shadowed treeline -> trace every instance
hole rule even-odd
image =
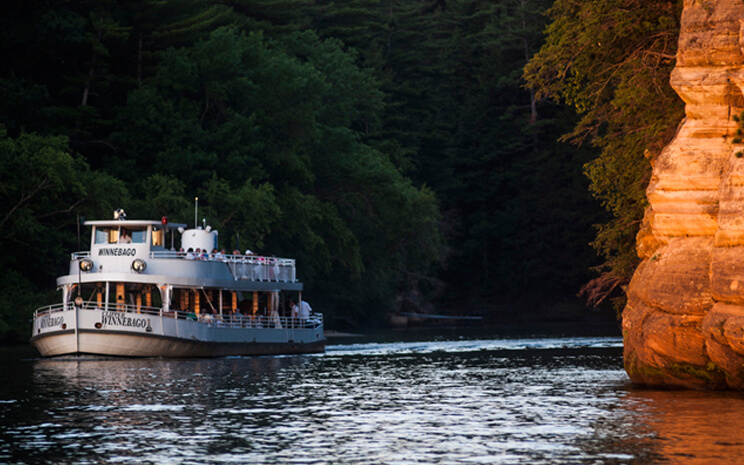
[[[0,72],[0,231],[6,251],[0,257],[0,333],[10,339],[24,340],[31,310],[52,300],[55,276],[65,271],[69,252],[77,249],[78,221],[110,217],[114,208],[124,208],[131,217],[192,223],[194,197],[199,197],[199,215],[220,232],[221,246],[296,258],[308,299],[325,312],[330,328],[381,323],[388,311],[489,309],[486,317],[514,316],[515,308],[528,309],[556,302],[574,304],[579,288],[593,276],[589,269],[599,263],[589,245],[594,236],[592,225],[608,219],[590,193],[583,166],[594,157],[594,149],[557,142],[578,120],[573,110],[535,97],[522,80],[524,65],[542,46],[550,1],[511,0],[487,3],[470,0],[386,3],[364,0],[335,3],[321,1],[138,1],[12,1],[4,10],[2,51],[6,64]]]

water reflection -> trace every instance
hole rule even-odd
[[[744,398],[734,394],[632,390],[622,369],[619,338],[557,339],[355,343],[330,347],[326,355],[281,357],[228,358],[212,360],[28,360],[13,369],[14,380],[0,388],[0,463],[88,463],[115,462],[208,464],[217,463],[294,463],[403,464],[412,463],[585,464],[707,463],[741,458],[744,445],[737,437],[744,414]]]
[[[744,463],[744,397],[741,393],[678,391],[632,390],[623,400],[622,406],[637,420],[638,428],[635,432],[637,437],[644,436],[646,443],[651,443],[652,457],[663,458],[671,463],[692,465],[718,463]]]

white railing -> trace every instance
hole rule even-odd
[[[277,316],[232,314],[228,313],[221,314],[196,314],[192,312],[172,310],[165,310],[161,308],[123,304],[110,303],[107,311],[116,311],[135,314],[147,314],[161,317],[196,321],[209,326],[231,328],[295,329],[318,328],[323,324],[323,315],[315,312],[307,319]],[[74,303],[68,303],[66,307],[62,303],[39,308],[33,313],[35,318],[51,313],[75,309]],[[97,302],[87,302],[83,304],[82,309],[103,311],[104,307],[100,306]]]
[[[275,282],[296,282],[296,273],[294,260],[275,259],[271,258],[264,260],[257,259],[242,260],[235,260],[227,263],[233,277],[237,280],[266,281]]]
[[[196,319],[200,322],[210,326],[230,328],[255,328],[278,329],[313,329],[317,328],[323,324],[323,319],[322,314],[313,314],[309,318],[305,319],[291,317],[269,316],[261,315],[257,316],[237,314],[238,315],[214,315],[206,314],[197,316],[189,313],[187,318]]]
[[[315,313],[306,319],[277,316],[232,314],[228,312],[221,314],[215,314],[201,313],[198,315],[193,312],[171,310],[162,312],[162,316],[171,318],[193,320],[210,326],[230,328],[256,328],[279,329],[317,328],[323,324],[323,314]]]
[[[65,309],[65,305],[60,303],[61,304],[56,304],[43,307],[36,309],[34,313],[34,318],[37,318],[42,315],[74,309],[74,303],[68,303]]]

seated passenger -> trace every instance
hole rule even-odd
[[[131,243],[132,241],[131,237],[128,232],[127,229],[123,228],[121,230],[121,234],[118,242],[123,244],[124,243]]]
[[[185,259],[188,260],[195,260],[195,257],[194,252],[192,248],[189,248],[186,254]]]

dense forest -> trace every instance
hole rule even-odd
[[[114,209],[124,208],[131,217],[193,223],[193,198],[199,197],[199,215],[219,231],[224,248],[239,247],[298,259],[298,274],[314,307],[323,311],[331,328],[381,324],[390,311],[411,310],[483,315],[491,320],[544,315],[563,305],[583,305],[577,294],[581,288],[593,303],[619,297],[637,262],[632,243],[641,223],[650,157],[663,146],[681,117],[681,104],[667,83],[673,65],[681,1],[441,0],[388,1],[372,0],[183,0],[161,1],[69,0],[12,0],[3,6],[1,48],[4,65],[0,71],[0,234],[5,247],[0,259],[0,335],[7,341],[26,339],[32,309],[55,301],[55,277],[65,271],[70,252],[87,246],[85,219],[109,219]]]

